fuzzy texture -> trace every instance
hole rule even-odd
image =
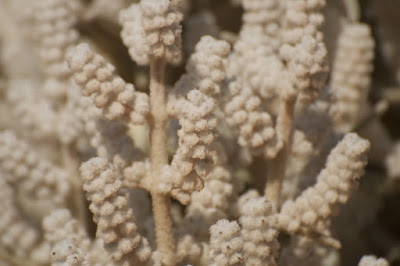
[[[336,146],[331,152],[327,160],[325,168],[321,171],[317,178],[317,183],[313,186],[308,188],[299,195],[294,201],[290,200],[286,201],[283,205],[281,211],[278,215],[278,221],[279,227],[291,233],[303,230],[310,230],[323,234],[327,234],[329,223],[329,218],[338,211],[339,204],[344,204],[348,200],[351,190],[355,189],[358,180],[364,173],[364,168],[367,162],[366,155],[369,149],[369,142],[359,137],[354,133],[348,133]]]
[[[389,266],[389,263],[385,260],[387,259],[381,258],[377,258],[376,256],[370,255],[364,255],[361,259],[358,265],[359,266]]]
[[[24,217],[22,213],[18,210],[17,203],[15,200],[15,190],[2,178],[0,178],[0,244],[14,253],[20,256],[25,256],[29,257],[29,255],[36,247],[41,238],[39,230]],[[4,173],[0,172],[3,178]]]
[[[137,230],[132,210],[128,206],[128,195],[120,191],[122,184],[117,171],[106,159],[98,158],[93,158],[82,165],[80,169],[84,183],[83,187],[87,194],[87,199],[91,202],[89,207],[94,215],[93,219],[97,224],[97,230],[96,235],[104,240],[105,248],[110,254],[115,263],[119,265],[135,265],[145,262],[150,258],[151,252],[147,239],[141,237]]]
[[[288,166],[286,170],[285,178],[283,182],[282,192],[281,196],[283,200],[283,202],[290,198],[292,198],[299,194],[302,187],[298,185],[302,180],[303,176],[302,174],[308,165],[309,162],[313,155],[318,154],[315,150],[311,142],[303,132],[299,130],[295,130],[293,134],[293,144],[289,159]]]
[[[246,35],[251,32],[254,33],[253,40],[258,39],[266,46],[262,47],[259,51],[264,51],[265,55],[271,55],[276,53],[280,44],[279,33],[279,21],[281,14],[281,10],[279,7],[279,0],[243,0],[242,6],[243,4],[244,13],[242,18],[243,22],[243,26],[241,30],[241,36]],[[248,55],[252,53],[251,51],[248,51]],[[253,38],[249,38],[250,41]]]
[[[37,207],[36,211],[41,213],[50,211],[60,206],[65,206],[67,200],[67,196],[70,190],[70,184],[68,180],[68,176],[66,171],[45,160],[31,148],[29,144],[21,140],[11,131],[4,131],[0,133],[0,169],[13,175],[14,177],[11,183],[18,185],[19,194],[23,195],[24,201],[27,203],[31,202]]]
[[[241,78],[244,86],[249,87],[258,92],[265,100],[270,100],[276,97],[276,93],[279,92],[279,86],[284,66],[278,56],[278,53],[281,42],[279,34],[280,26],[279,19],[281,15],[281,11],[279,7],[279,1],[273,0],[249,0],[243,2],[243,7],[244,11],[243,18],[243,25],[241,28],[238,40],[234,46],[235,53],[231,54],[229,60],[229,75],[235,75]]]
[[[293,86],[300,94],[300,100],[305,103],[309,103],[317,99],[326,81],[328,72],[327,55],[327,51],[323,42],[316,39],[312,35],[307,35],[302,38],[300,42],[294,46],[287,45],[283,45],[280,50],[281,57],[287,64],[289,72],[288,76],[290,81]]]
[[[224,112],[226,116],[227,122],[238,134],[238,144],[244,147],[249,147],[254,154],[261,154],[273,158],[283,145],[278,139],[276,134],[271,116],[267,112],[263,111],[261,106],[262,100],[254,92],[251,88],[245,87],[238,81],[233,81],[229,83],[226,93],[226,101],[224,105]]]
[[[212,113],[215,108],[215,103],[213,99],[208,97],[198,90],[192,90],[187,93],[186,99],[179,94],[178,98],[170,98],[170,113],[174,114],[178,117],[181,128],[178,132],[179,141],[178,148],[172,160],[171,165],[163,167],[163,180],[167,180],[162,185],[161,190],[171,191],[171,195],[183,203],[189,203],[190,199],[189,194],[194,191],[198,191],[202,189],[204,185],[203,180],[208,175],[211,170],[216,152],[212,144],[216,138],[216,134],[217,120]]]
[[[113,120],[120,119],[126,122],[130,122],[134,124],[142,124],[146,121],[146,117],[149,111],[149,99],[147,94],[136,92],[132,84],[125,83],[125,81],[114,73],[115,68],[110,64],[101,56],[91,51],[88,45],[83,43],[77,46],[71,54],[67,57],[69,67],[74,74],[75,83],[82,87],[82,95],[87,96],[94,95],[93,102],[95,106],[102,109],[104,116],[108,119]]]
[[[266,45],[262,47],[258,47],[258,52],[263,52],[264,57],[265,56],[271,55],[277,52],[280,44],[279,33],[279,28],[281,12],[278,0],[243,0],[242,4],[244,11],[243,18],[242,16],[243,24],[240,33],[240,43],[236,44],[235,50],[236,49],[241,52],[249,55],[253,52],[243,50],[244,46],[241,46],[246,43],[249,45],[255,46],[257,42],[261,42]],[[251,37],[249,33],[255,34]]]
[[[90,264],[86,261],[84,252],[80,249],[71,241],[67,239],[57,243],[52,250],[52,255],[51,260],[52,266],[87,266]]]
[[[226,218],[229,210],[229,201],[233,193],[233,187],[231,183],[231,173],[225,168],[221,166],[216,166],[207,177],[204,187],[201,191],[192,193],[192,199],[191,204],[188,206],[186,216],[184,216],[192,222],[190,230],[202,232],[207,231],[211,225],[217,222],[218,220]]]
[[[180,24],[184,16],[176,9],[171,1],[167,0],[143,0],[140,2],[140,6],[142,13],[141,22],[145,37],[146,42],[149,47],[149,57],[164,58],[171,63],[178,63],[181,59],[181,35],[182,29]]]
[[[141,183],[147,176],[150,170],[150,160],[146,160],[144,161],[133,162],[132,164],[125,168],[123,172],[124,176],[124,186],[130,188],[140,187]]]
[[[321,29],[323,0],[236,0],[243,8],[229,6],[230,1],[190,0],[41,0],[0,1],[0,128],[13,130],[30,145],[22,151],[11,141],[0,141],[0,165],[12,170],[0,170],[0,214],[0,265],[48,265],[54,251],[53,264],[87,264],[95,266],[124,265],[297,265],[354,265],[360,256],[359,250],[376,248],[388,255],[392,241],[380,243],[381,236],[375,232],[376,219],[386,224],[391,208],[383,208],[385,217],[378,217],[376,211],[382,199],[391,206],[386,193],[397,192],[396,180],[380,178],[385,175],[382,163],[391,161],[389,168],[394,168],[397,162],[395,142],[384,134],[367,136],[379,149],[371,151],[377,158],[360,188],[361,196],[348,203],[339,220],[332,219],[332,233],[343,241],[343,251],[331,249],[338,247],[329,230],[331,219],[361,174],[365,160],[359,140],[334,147],[343,136],[330,124],[329,107],[334,100],[334,90],[325,84],[325,53]],[[383,88],[371,94],[374,99],[387,96],[386,86],[396,81],[391,69],[383,68],[379,59],[373,83]],[[69,184],[68,199],[55,205],[51,197],[37,198],[50,187],[48,183]],[[370,109],[355,127],[361,134],[379,121],[381,112]],[[27,159],[33,150],[41,161],[47,160],[49,165],[31,175]],[[73,86],[72,71],[64,69],[66,62],[58,69],[66,54],[87,97],[82,97],[80,86]],[[56,168],[69,175],[67,179],[47,175],[48,168]],[[366,11],[377,4],[366,1],[362,3],[363,22],[371,18]],[[57,68],[54,74],[40,67],[41,57]],[[342,12],[342,3],[331,1],[326,10]],[[87,42],[102,58],[86,49],[74,48],[80,42]],[[132,118],[131,113],[142,103],[150,109]],[[186,71],[183,66],[166,67],[165,63],[177,62],[181,56],[186,62]],[[51,27],[46,35],[38,35],[39,21]],[[135,63],[129,62],[129,55],[121,46],[119,32]],[[386,41],[378,40],[377,51],[386,50]],[[364,242],[363,225],[372,225],[367,232],[368,241]],[[328,28],[329,42],[333,43],[337,36]],[[182,29],[187,33],[181,50],[180,43]],[[82,168],[83,179],[78,170],[79,164],[91,158]],[[396,5],[384,0],[380,4],[390,8]],[[150,99],[136,102],[138,94]],[[115,63],[115,71],[103,58]],[[91,81],[99,83],[95,87],[86,87]],[[138,90],[126,84],[132,80]],[[43,54],[34,53],[35,47],[41,49]],[[39,11],[30,7],[46,6]],[[264,198],[270,198],[275,209]],[[359,208],[372,203],[372,208]],[[82,5],[78,8],[70,8],[77,3]]]
[[[223,220],[219,220],[216,224],[210,227],[210,249],[209,253],[210,259],[210,265],[214,266],[225,265],[245,265],[245,263],[242,249],[244,244],[243,240],[240,234],[240,226],[234,221],[230,222],[224,219]]]
[[[45,96],[56,102],[61,102],[65,100],[70,85],[69,80],[71,73],[67,65],[65,60],[67,52],[78,42],[79,33],[74,27],[78,22],[78,13],[81,7],[81,3],[76,0],[71,1],[65,0],[46,0],[35,3],[36,7],[34,11],[35,23],[35,28],[39,45],[39,55],[42,61],[44,72],[47,76],[42,88]]]
[[[84,254],[85,259],[89,265],[98,266],[104,266],[112,264],[111,258],[108,253],[104,250],[103,243],[100,239],[93,241],[91,241],[87,233],[77,220],[72,217],[70,211],[67,209],[59,209],[54,211],[49,215],[43,219],[42,226],[44,232],[45,244],[49,244],[52,250],[64,247],[66,252],[64,242],[66,239],[70,244],[74,246],[76,251],[80,254]]]
[[[187,229],[192,235],[196,235],[198,240],[204,240],[209,238],[209,229],[211,225],[215,224],[218,220],[227,218],[231,207],[229,204],[235,197],[234,187],[232,183],[232,174],[230,170],[226,165],[227,161],[227,156],[225,150],[221,144],[218,141],[214,144],[218,145],[215,165],[205,180],[204,187],[201,191],[192,193],[191,201],[186,210],[185,220],[187,221]]]
[[[285,6],[285,12],[283,25],[282,38],[283,44],[280,49],[280,55],[282,59],[287,65],[289,71],[288,76],[293,87],[297,90],[300,95],[301,102],[309,103],[317,99],[326,80],[328,72],[327,55],[327,51],[323,40],[323,36],[320,28],[324,20],[321,10],[325,5],[325,0],[303,0],[299,1],[293,0],[282,1]]]
[[[276,218],[271,214],[274,212],[271,203],[262,197],[257,198],[250,198],[242,204],[239,209],[240,216],[239,223],[242,228],[241,232],[244,243],[243,249],[246,265],[255,266],[269,265],[273,266],[277,264],[276,260],[279,254],[279,243],[277,239],[279,232],[273,228],[276,224]]]
[[[77,21],[77,14],[76,14],[80,7],[79,1],[57,0],[45,0],[38,2],[35,10],[36,28],[38,40],[40,41],[40,56],[44,63],[44,69],[46,73],[55,78],[61,78],[69,75],[69,69],[65,62],[65,56],[67,51],[78,40],[78,32],[73,28]]]
[[[279,1],[275,0],[243,0],[243,7],[245,11],[243,16],[243,20],[245,25],[261,25],[267,27],[272,27],[270,22],[277,22],[279,15],[279,8],[278,10]]]
[[[67,209],[59,209],[54,211],[43,219],[42,226],[45,232],[44,237],[49,244],[52,246],[59,242],[61,242],[65,239],[69,239],[70,242],[78,248],[80,248],[85,251],[89,250],[90,240],[86,232],[82,227],[77,220],[73,219],[69,210]]]
[[[131,59],[140,65],[145,65],[149,64],[150,47],[146,40],[144,31],[141,23],[142,15],[142,11],[139,4],[134,3],[128,8],[121,11],[119,15],[119,22],[122,27],[121,36],[123,42],[128,49]]]
[[[373,70],[374,50],[375,46],[370,27],[362,23],[346,23],[340,33],[337,45],[330,83],[334,97],[334,102],[330,109],[330,113],[334,121],[336,126],[340,131],[345,132],[353,129],[365,114],[367,100],[371,78],[371,74]]]
[[[224,41],[220,41],[210,36],[207,35],[202,37],[196,46],[194,52],[189,59],[186,65],[186,69],[187,73],[180,78],[175,87],[182,90],[186,87],[199,89],[200,91],[209,96],[218,96],[221,92],[221,86],[223,81],[226,77],[224,65],[223,61],[227,56],[230,51],[230,47],[228,43]]]
[[[196,241],[195,237],[191,234],[186,234],[182,236],[179,236],[177,243],[177,259],[179,263],[189,263],[193,265],[201,265],[202,263],[201,258],[205,256],[207,256],[206,255],[208,251],[208,245],[205,243]]]
[[[22,127],[29,131],[29,135],[36,139],[49,138],[54,138],[56,134],[54,124],[56,120],[56,115],[52,103],[48,101],[48,98],[44,97],[40,90],[41,83],[38,79],[26,78],[18,78],[9,79],[9,89],[6,95],[7,100],[12,104],[13,115],[21,122]]]
[[[303,36],[309,35],[315,37],[318,41],[322,41],[322,33],[319,31],[324,21],[324,18],[321,12],[322,9],[325,5],[325,0],[284,0],[286,1],[281,1],[283,9],[285,10],[283,24],[284,29],[282,32],[282,38],[284,42],[290,44],[295,45],[300,43]]]
[[[162,189],[168,191],[172,185],[171,195],[186,205],[190,200],[190,193],[201,190],[204,185],[204,180],[211,170],[212,166],[216,159],[216,146],[213,144],[216,138],[216,128],[218,123],[217,119],[213,113],[216,108],[216,104],[213,98],[221,92],[221,88],[222,82],[225,78],[225,74],[223,62],[229,51],[229,46],[226,42],[217,40],[209,36],[203,36],[196,46],[195,52],[190,58],[186,66],[187,73],[182,76],[175,85],[174,89],[168,96],[168,110],[169,114],[179,119],[179,125],[182,127],[178,131],[179,140],[177,149],[170,166],[165,166],[163,170],[164,179],[171,184],[161,184],[166,187]]]

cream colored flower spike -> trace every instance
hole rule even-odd
[[[172,196],[176,198],[184,204],[190,203],[190,193],[194,191],[200,191],[203,187],[203,181],[210,172],[213,164],[216,153],[213,143],[216,138],[217,119],[213,114],[215,107],[215,101],[198,90],[192,90],[187,93],[187,98],[182,97],[178,99],[170,98],[176,102],[170,104],[177,108],[173,111],[179,119],[179,123],[182,127],[178,132],[179,142],[177,151],[173,158],[170,166],[166,165],[163,169],[162,179],[167,181],[162,183],[164,192],[171,191]]]
[[[44,236],[46,241],[52,246],[59,242],[63,241],[65,239],[70,239],[72,243],[83,250],[87,252],[90,244],[90,240],[84,228],[79,223],[76,219],[74,219],[68,209],[57,209],[43,219],[42,223],[42,227],[44,231]]]
[[[273,228],[276,224],[276,217],[272,216],[273,212],[272,204],[263,197],[257,198],[250,198],[239,206],[240,217],[239,222],[242,228],[241,232],[244,243],[244,248],[243,248],[246,265],[251,266],[261,266],[266,265],[273,266],[277,265],[277,261],[280,246],[277,238],[279,233],[278,230]]]
[[[325,234],[329,230],[328,225],[329,218],[336,212],[340,204],[346,203],[352,190],[356,188],[357,182],[364,173],[364,168],[367,163],[367,154],[370,145],[368,141],[361,138],[356,133],[348,133],[336,146],[331,152],[327,160],[325,168],[319,174],[315,185],[306,189],[295,201],[289,200],[284,203],[278,217],[279,226],[290,233],[298,232],[302,230],[308,230]]]
[[[150,57],[161,58],[165,57],[168,62],[174,64],[179,63],[182,57],[181,51],[182,41],[181,32],[182,34],[182,28],[180,24],[183,18],[182,13],[177,10],[169,0],[142,0],[139,4],[134,3],[128,8],[120,12],[119,21],[122,27],[121,36],[124,43],[128,48],[131,58],[140,65],[145,65],[149,64]]]
[[[270,27],[272,23],[277,22],[279,18],[280,12],[279,7],[278,9],[279,4],[279,0],[243,0],[243,7],[245,11],[243,16],[243,20],[246,26],[266,26]],[[270,28],[263,29],[267,31],[273,30]],[[277,24],[275,30],[277,30],[278,26]]]
[[[36,248],[41,237],[41,233],[39,229],[29,222],[19,210],[17,201],[14,197],[16,196],[16,192],[11,185],[10,186],[4,178],[4,172],[0,172],[1,176],[0,181],[0,245],[8,250],[16,253],[20,255],[29,257],[29,254]]]
[[[364,255],[361,259],[358,265],[359,266],[389,266],[389,263],[385,260],[387,259],[381,258],[377,258],[376,256],[370,255]]]
[[[323,36],[320,28],[324,20],[321,10],[325,5],[325,0],[288,0],[284,2],[286,10],[284,18],[284,29],[282,32],[282,41],[284,43],[280,49],[281,58],[286,62],[289,72],[289,78],[294,88],[298,90],[300,100],[305,103],[309,103],[317,99],[324,85],[329,71],[327,61],[327,51],[323,40]]]
[[[132,266],[148,260],[151,254],[151,250],[148,241],[139,234],[135,221],[132,210],[128,205],[128,194],[121,192],[122,182],[116,169],[109,163],[107,159],[95,157],[84,163],[80,168],[84,184],[83,188],[87,193],[87,199],[91,202],[89,207],[93,214],[93,218],[97,225],[97,230],[96,235],[104,240],[106,250],[108,250],[117,265]]]
[[[183,86],[187,86],[187,83],[192,82],[194,86],[205,94],[211,97],[219,95],[221,92],[221,85],[226,76],[224,65],[223,61],[226,59],[230,51],[230,45],[225,41],[218,40],[208,35],[201,37],[200,41],[196,44],[195,51],[190,57],[186,65],[186,70],[188,74],[184,75],[188,78],[181,78],[179,82],[175,85],[178,87]]]
[[[43,159],[40,154],[36,153],[29,144],[17,137],[13,131],[4,131],[0,133],[0,170],[11,174],[15,177],[10,182],[18,185],[20,194],[24,196],[20,197],[25,200],[28,205],[31,202],[35,202],[41,207],[34,211],[39,213],[49,212],[53,209],[63,206],[67,203],[67,197],[70,191],[70,184],[68,178],[67,170],[62,169]]]
[[[215,166],[205,181],[204,187],[201,191],[193,193],[191,197],[191,204],[187,206],[185,218],[192,222],[189,229],[199,235],[202,234],[207,235],[206,233],[211,225],[215,223],[220,219],[228,217],[230,207],[230,202],[232,199],[233,189],[231,173],[224,166]]]
[[[45,73],[56,78],[61,78],[69,75],[70,71],[65,62],[65,56],[69,48],[74,45],[78,38],[78,32],[73,28],[78,20],[77,13],[80,7],[79,1],[75,0],[42,0],[40,1],[36,1],[35,15],[36,31],[40,46],[40,52],[39,54],[44,64]]]
[[[142,0],[140,3],[140,7],[142,11],[142,16],[141,21],[145,36],[146,41],[150,48],[150,57],[160,58],[165,57],[168,63],[177,63],[182,59],[181,50],[182,42],[181,38],[182,28],[180,24],[184,16],[176,9],[171,1],[167,0]]]
[[[84,227],[73,217],[68,209],[59,209],[54,211],[42,220],[42,228],[44,232],[45,243],[50,245],[53,251],[57,250],[62,246],[64,241],[67,240],[78,250],[85,255],[85,260],[89,261],[89,265],[100,266],[107,266],[113,263],[104,248],[101,239],[98,239],[91,241]],[[62,258],[67,259],[64,255],[60,257],[61,254],[56,254],[51,258],[61,262]],[[73,263],[74,260],[70,259]]]
[[[334,97],[333,105],[331,106],[330,113],[338,130],[343,132],[347,132],[353,129],[357,124],[365,113],[365,105],[367,100],[373,67],[374,53],[374,40],[370,28],[367,24],[359,23],[347,23],[343,28],[339,36],[330,83]]]
[[[251,88],[243,86],[241,82],[237,81],[232,81],[229,84],[225,93],[226,99],[223,110],[226,116],[226,121],[238,135],[238,144],[241,146],[250,148],[253,154],[262,154],[272,159],[282,147],[282,143],[278,139],[271,116],[261,108],[262,102],[260,98]]]
[[[128,8],[121,11],[119,15],[119,22],[122,27],[121,36],[124,45],[128,48],[131,59],[140,65],[148,65],[149,63],[150,46],[147,44],[145,33],[142,26],[141,22],[142,16],[142,11],[139,4],[134,3]]]
[[[101,56],[92,52],[87,44],[83,43],[75,48],[67,57],[69,67],[74,74],[75,83],[82,87],[82,95],[87,96],[94,95],[93,102],[97,107],[102,109],[105,117],[111,120],[118,119],[135,124],[143,124],[149,111],[149,99],[147,94],[135,91],[134,86],[126,82],[114,73],[115,68],[110,64]]]
[[[78,248],[71,240],[67,239],[57,243],[52,250],[51,263],[52,266],[62,266],[66,265],[71,266],[89,266],[88,262],[85,258],[85,252],[79,248]]]
[[[242,251],[244,242],[240,234],[240,227],[236,221],[229,222],[228,220],[224,219],[217,222],[217,223],[210,227],[210,249],[209,253],[210,259],[210,265],[214,266],[229,265],[233,265],[237,266],[242,265],[246,265]]]

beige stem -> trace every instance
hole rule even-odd
[[[276,157],[268,161],[267,180],[265,190],[265,195],[270,202],[274,205],[277,212],[279,209],[280,197],[282,184],[285,173],[286,165],[289,153],[291,149],[292,137],[292,127],[294,116],[294,109],[296,101],[296,97],[289,97],[282,99],[277,121],[276,130],[279,138],[283,143],[283,147],[278,153]]]
[[[73,149],[68,145],[63,145],[62,149],[63,161],[64,166],[67,170],[69,174],[71,182],[72,188],[73,193],[71,193],[74,215],[78,220],[83,227],[87,229],[88,223],[88,215],[86,205],[86,201],[84,196],[82,187],[83,187],[81,176],[79,170],[79,161],[76,154],[74,154]]]
[[[152,59],[150,63],[150,123],[150,138],[151,172],[153,187],[157,184],[161,175],[161,170],[164,165],[168,164],[167,141],[166,126],[168,117],[166,110],[166,102],[164,82],[165,62],[163,59]],[[154,191],[150,191],[152,199],[153,212],[155,225],[155,232],[157,247],[158,251],[162,254],[162,261],[163,265],[176,265],[175,250],[175,241],[172,229],[172,222],[170,210],[170,197]]]
[[[346,10],[348,17],[352,22],[356,22],[360,20],[361,12],[358,0],[344,0],[344,5],[345,3]]]

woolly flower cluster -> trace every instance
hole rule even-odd
[[[97,266],[204,265],[226,266],[231,265],[339,265],[339,256],[349,253],[352,242],[342,235],[364,232],[378,208],[356,208],[369,200],[377,203],[378,189],[366,197],[365,191],[372,179],[365,170],[369,149],[379,165],[386,162],[387,172],[394,178],[398,172],[399,145],[393,145],[379,119],[379,110],[367,102],[373,67],[375,42],[369,26],[357,20],[357,15],[321,27],[332,7],[323,0],[264,0],[218,1],[158,0],[126,1],[45,0],[33,3],[27,0],[0,1],[0,96],[0,109],[3,115],[0,119],[0,265],[93,265]],[[387,265],[386,259],[370,256],[362,257],[359,265]],[[233,2],[242,6],[242,23],[236,34],[230,24],[238,15]],[[324,32],[337,43],[333,49],[324,39]],[[360,217],[355,224],[349,223],[355,208]],[[360,178],[366,173],[367,177],[358,190]],[[350,228],[339,225],[344,221]]]

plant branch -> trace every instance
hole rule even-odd
[[[265,194],[267,198],[274,206],[277,212],[279,209],[279,204],[282,185],[283,180],[285,173],[286,166],[289,153],[290,153],[292,141],[292,127],[294,116],[294,109],[297,97],[293,96],[289,96],[287,97],[283,97],[281,103],[277,120],[276,130],[279,138],[283,143],[283,147],[278,153],[276,157],[270,160],[268,164],[267,179],[265,190]]]
[[[162,167],[168,163],[167,142],[166,126],[168,117],[166,110],[166,102],[164,81],[165,63],[164,59],[153,58],[150,63],[150,140],[151,172],[153,187],[155,187],[160,179]],[[153,213],[154,217],[156,241],[158,250],[162,255],[162,261],[163,265],[175,265],[176,260],[175,255],[175,241],[172,228],[172,220],[170,212],[170,197],[153,190],[151,192]]]

